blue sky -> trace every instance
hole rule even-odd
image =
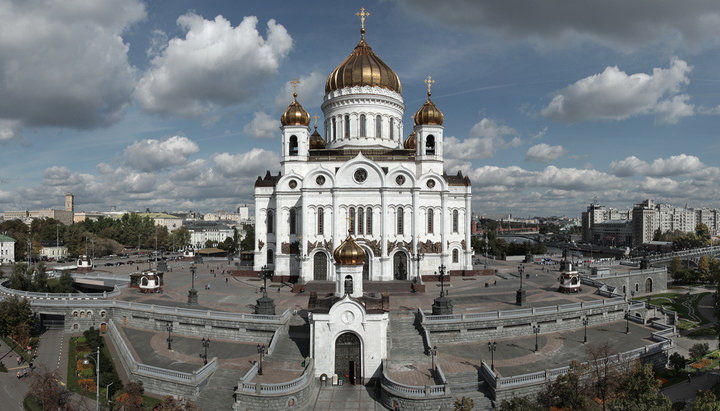
[[[310,113],[319,115],[325,77],[352,49],[358,41],[359,20],[354,14],[362,6],[372,14],[367,21],[367,42],[400,75],[406,107],[405,130],[411,130],[411,115],[424,101],[424,78],[429,74],[436,80],[432,98],[445,115],[447,171],[470,174],[474,187],[473,211],[480,213],[511,213],[515,215],[577,215],[595,197],[607,206],[626,207],[647,197],[679,205],[720,207],[720,141],[717,137],[720,108],[719,45],[720,5],[717,1],[619,0],[559,1],[364,1],[179,1],[101,0],[95,1],[5,0],[0,9],[0,210],[60,207],[64,192],[74,192],[78,210],[139,209],[212,211],[251,202],[254,178],[278,167],[279,117],[289,100],[289,79],[301,78],[300,101]]]

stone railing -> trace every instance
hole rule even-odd
[[[160,305],[132,302],[121,300],[82,300],[58,299],[56,300],[37,300],[31,301],[31,306],[48,307],[89,307],[112,308],[121,308],[138,311],[147,312],[151,312],[157,314],[180,315],[188,317],[207,319],[217,319],[233,321],[242,321],[259,322],[275,324],[283,324],[292,314],[291,310],[287,310],[280,315],[264,315],[245,313],[237,313],[183,308]]]
[[[402,384],[391,379],[385,372],[387,368],[385,359],[382,364],[382,378],[381,385],[388,391],[396,395],[406,398],[416,398],[439,397],[450,395],[450,390],[445,384],[435,385],[417,386]]]
[[[660,261],[670,259],[676,257],[695,256],[693,255],[713,254],[720,253],[720,246],[709,246],[711,247],[698,248],[689,250],[677,251],[663,254],[653,255],[648,256],[648,258],[651,262],[656,261]],[[645,257],[633,257],[629,261],[638,263]]]
[[[313,379],[313,358],[307,358],[305,367],[302,374],[298,377],[288,382],[276,383],[267,383],[251,382],[258,375],[258,365],[256,362],[238,383],[238,391],[247,394],[256,395],[279,394],[286,394],[298,391],[303,388]]]
[[[600,280],[610,278],[624,277],[630,275],[637,276],[650,275],[662,273],[668,270],[664,267],[660,268],[651,268],[642,270],[626,271],[615,271],[610,273],[598,275],[582,275],[589,279]]]
[[[148,389],[153,391],[152,386],[167,386],[166,383],[181,385],[184,387],[177,387],[173,389],[155,390],[157,393],[165,394],[165,390],[169,391],[186,393],[190,395],[197,395],[199,391],[199,387],[205,384],[207,380],[218,368],[218,361],[216,357],[212,358],[209,362],[199,369],[190,373],[167,369],[149,365],[138,362],[134,357],[122,336],[111,319],[108,322],[108,332],[116,348],[120,354],[121,361],[125,367],[127,372],[135,377],[142,377],[153,380],[161,380],[162,384],[145,384]]]
[[[30,300],[52,300],[56,301],[65,300],[70,300],[74,301],[81,300],[95,300],[106,299],[120,294],[120,287],[115,286],[112,292],[92,293],[45,293],[22,291],[10,288],[5,285],[10,281],[6,281],[1,283],[0,284],[0,295],[23,297]]]
[[[423,322],[432,323],[455,322],[464,322],[488,320],[520,318],[577,311],[586,309],[599,308],[617,305],[623,305],[627,303],[623,297],[612,298],[593,301],[541,307],[536,307],[521,309],[464,314],[438,315],[427,315],[423,313]]]
[[[420,318],[420,322],[422,331],[422,335],[425,353],[428,354],[431,347],[431,341],[429,333],[426,327],[422,326],[425,321],[426,316],[425,315],[421,308],[417,307],[417,314]]]

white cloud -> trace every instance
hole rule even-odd
[[[655,159],[652,163],[648,163],[634,156],[627,157],[623,160],[611,162],[610,167],[611,173],[619,177],[624,177],[636,175],[644,175],[658,177],[682,175],[695,172],[704,169],[705,166],[699,158],[695,156],[685,154],[681,154],[665,158],[661,158]]]
[[[257,29],[258,19],[253,16],[246,17],[234,28],[227,19],[219,15],[213,20],[206,20],[193,12],[178,17],[177,24],[186,31],[185,38],[172,38],[161,53],[152,59],[151,67],[140,80],[136,92],[137,99],[149,112],[190,117],[201,117],[216,109],[245,102],[259,91],[261,86],[277,71],[282,60],[286,57],[292,46],[292,39],[284,27],[273,20],[268,20],[265,38]]]
[[[124,151],[125,163],[129,166],[135,169],[148,172],[160,170],[168,167],[181,165],[187,162],[188,156],[199,151],[199,147],[191,140],[182,136],[174,136],[163,140],[149,139],[138,141],[128,146]]]
[[[566,153],[566,150],[561,146],[552,146],[544,143],[540,143],[529,148],[527,152],[525,157],[526,161],[547,162],[552,161],[558,158]]]
[[[694,114],[694,107],[687,103],[688,95],[678,95],[682,87],[690,83],[687,75],[692,69],[685,61],[674,58],[669,68],[654,68],[652,74],[640,73],[628,75],[615,66],[606,68],[603,72],[582,79],[556,92],[550,103],[541,112],[543,116],[559,122],[570,123],[593,120],[623,120],[633,116],[647,114],[657,114],[659,122],[673,124],[678,122],[680,118]]]
[[[273,118],[265,112],[259,111],[254,113],[253,118],[250,122],[244,126],[243,131],[250,136],[257,138],[273,138],[279,135],[280,122],[277,118]]]
[[[245,153],[235,154],[225,153],[215,154],[212,158],[218,170],[228,176],[256,176],[265,172],[269,165],[273,166],[280,163],[280,157],[274,152],[262,149],[256,148]]]
[[[53,126],[87,129],[111,124],[118,120],[129,101],[134,85],[135,73],[128,61],[128,48],[121,36],[128,27],[145,17],[145,6],[138,0],[99,0],[90,2],[74,0],[60,2],[48,0],[28,0],[24,1],[6,1],[0,3],[0,116],[0,140],[6,140],[18,134],[22,127]]]
[[[596,170],[568,168],[559,168],[555,166],[547,166],[544,170],[538,171],[527,170],[516,166],[505,167],[489,166],[483,166],[472,171],[470,175],[474,185],[479,186],[506,186],[518,188],[533,187],[545,187],[568,190],[579,190],[584,191],[593,189],[614,187],[622,185],[622,180],[612,175]]]
[[[480,159],[492,157],[497,150],[509,147],[517,147],[522,142],[517,136],[517,131],[511,127],[499,123],[493,119],[483,118],[480,122],[476,123],[470,130],[470,136],[464,140],[460,140],[453,136],[446,137],[444,147],[446,157],[454,159],[465,160]]]
[[[504,1],[453,0],[449,2],[440,2],[432,0],[401,0],[407,9],[422,14],[434,22],[440,21],[450,25],[482,32],[489,31],[510,39],[527,39],[542,45],[574,45],[584,41],[594,42],[625,51],[657,43],[667,44],[682,43],[694,47],[706,42],[715,41],[720,33],[720,3],[713,0],[635,0],[630,3],[622,0],[587,0],[578,2],[557,0],[537,1],[532,0]]]

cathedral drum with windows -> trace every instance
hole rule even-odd
[[[256,234],[254,269],[258,271],[266,265],[278,276],[288,277],[292,281],[331,281],[336,277],[333,250],[350,234],[366,254],[361,279],[369,281],[412,280],[421,275],[432,275],[442,263],[451,271],[472,269],[470,232],[471,186],[469,178],[461,174],[449,175],[444,172],[443,143],[444,116],[431,99],[432,78],[427,77],[427,99],[414,115],[414,128],[404,139],[403,125],[404,105],[400,80],[394,71],[377,56],[366,41],[364,26],[357,46],[328,76],[322,105],[324,138],[316,126],[311,134],[309,113],[302,107],[295,92],[291,103],[281,117],[282,157],[279,173],[259,177],[255,184]]]

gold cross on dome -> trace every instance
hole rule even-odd
[[[314,122],[314,127],[317,128],[318,119],[321,117],[317,115],[313,115],[312,118]]]
[[[297,95],[297,88],[300,83],[301,82],[297,79],[294,79],[289,82],[293,91],[293,96],[296,97]]]
[[[365,18],[371,15],[368,11],[367,13],[364,8],[361,8],[359,12],[354,14],[359,17],[360,17],[361,27],[361,33],[363,33],[364,35],[365,29]]]
[[[432,86],[435,82],[435,80],[433,80],[431,76],[428,75],[424,81],[426,83],[427,87],[427,94],[430,95]]]

